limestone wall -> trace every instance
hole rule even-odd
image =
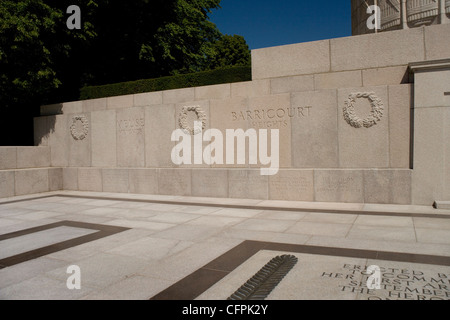
[[[61,190],[63,185],[62,174],[64,169],[60,168],[51,168],[50,151],[50,147],[0,147],[0,198],[4,198],[44,192]]]
[[[197,196],[335,202],[385,203],[406,204],[417,203],[431,205],[435,199],[424,197],[416,201],[411,197],[413,159],[411,149],[413,130],[411,121],[414,104],[414,87],[408,68],[410,62],[450,58],[450,25],[414,29],[314,42],[256,50],[252,52],[253,81],[149,93],[59,104],[42,107],[42,116],[35,119],[35,145],[51,147],[51,166],[63,168],[63,189],[72,190],[141,193]],[[180,118],[184,116],[193,124],[194,108],[205,117],[205,129],[276,129],[280,129],[280,172],[274,176],[261,176],[258,166],[248,164],[248,155],[244,165],[173,165],[170,152],[175,145],[171,140],[171,133],[180,126]]]

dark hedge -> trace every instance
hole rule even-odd
[[[83,87],[80,91],[80,100],[85,100],[124,95],[183,88],[229,83],[247,81],[251,81],[251,67],[247,66],[244,67],[235,67],[195,73],[166,77],[133,81],[99,86],[91,86]]]

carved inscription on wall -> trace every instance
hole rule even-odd
[[[143,118],[131,118],[133,119],[129,119],[119,120],[117,122],[117,127],[119,134],[127,135],[134,134],[142,134],[144,133],[145,123],[145,119]]]
[[[312,110],[313,106],[307,106],[303,107],[269,107],[237,112],[231,112],[231,118],[233,122],[244,121],[249,122],[251,127],[258,128],[281,128],[288,127],[290,119],[295,118],[306,118],[310,117]]]
[[[314,201],[313,179],[314,180],[312,171],[280,171],[278,175],[269,178],[269,189],[270,199],[277,200],[309,201]]]
[[[361,189],[355,178],[351,176],[343,177],[338,177],[328,176],[326,177],[322,177],[317,188],[317,192],[342,192],[361,191]]]
[[[117,120],[116,124],[117,132],[117,165],[120,167],[145,167],[145,113],[143,108],[133,108],[131,109],[123,109],[117,111]]]
[[[283,176],[283,178],[276,179],[270,180],[270,186],[271,190],[276,190],[276,192],[281,194],[285,194],[289,193],[293,191],[296,193],[300,193],[309,192],[311,188],[311,180],[305,177],[293,177]]]

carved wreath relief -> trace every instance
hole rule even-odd
[[[84,140],[87,136],[89,132],[89,122],[85,116],[81,115],[77,116],[72,117],[72,123],[70,127],[70,131],[73,138],[73,139],[78,141],[80,140]]]
[[[361,127],[369,128],[377,124],[381,119],[383,115],[384,110],[384,106],[382,100],[376,96],[374,92],[367,92],[365,93],[354,93],[350,94],[349,98],[345,103],[345,107],[343,108],[344,118],[349,125],[355,128],[363,128]],[[362,119],[357,116],[355,112],[355,106],[356,99],[360,98],[365,98],[369,100],[372,108],[370,115],[366,118]]]
[[[194,135],[200,134],[202,130],[206,129],[206,121],[207,117],[206,114],[200,106],[185,106],[182,110],[179,117],[179,125],[182,130],[187,134]],[[187,121],[189,112],[193,112],[195,113],[198,120],[195,121],[203,122],[202,123],[202,128],[192,128],[188,125]]]

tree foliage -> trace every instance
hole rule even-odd
[[[213,49],[208,59],[207,64],[210,69],[222,68],[226,67],[235,66],[248,66],[251,64],[250,55],[250,51],[248,46],[245,40],[242,36],[236,35],[224,35],[214,43]]]
[[[220,0],[135,0],[131,1],[115,0],[0,0],[0,108],[21,105],[57,102],[77,99],[80,88],[86,85],[97,85],[194,72],[222,67],[240,65],[249,65],[250,54],[244,39],[238,36],[224,36],[209,19],[212,10],[220,8]],[[82,30],[69,30],[66,26],[66,21],[69,16],[66,12],[67,7],[74,4],[81,8]]]

